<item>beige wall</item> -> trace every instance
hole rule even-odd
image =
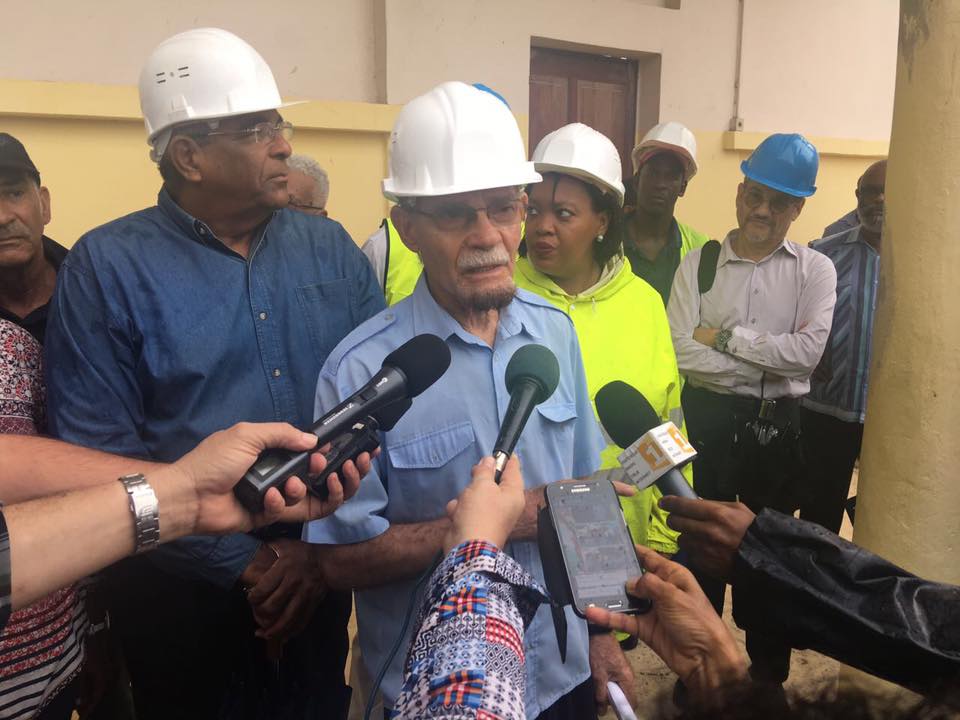
[[[895,79],[898,24],[898,2],[891,0],[745,0],[741,74],[740,116],[744,119],[744,129],[750,131],[797,130],[813,136],[889,140]]]
[[[95,0],[86,3],[67,0],[34,0],[30,2],[5,3],[3,50],[0,54],[0,78],[135,86],[143,60],[160,41],[175,33],[195,27],[216,26],[235,32],[257,48],[274,70],[282,94],[330,100],[376,101],[376,69],[374,65],[374,0]]]
[[[729,0],[455,0],[279,0],[268,5],[250,0],[150,3],[145,0],[99,0],[93,3],[40,0],[15,5],[0,57],[0,128],[21,136],[36,157],[55,198],[51,233],[69,245],[86,229],[153,202],[160,180],[148,161],[134,88],[141,62],[155,44],[175,31],[212,24],[233,30],[257,47],[274,69],[283,95],[322,100],[286,112],[298,125],[295,150],[316,156],[331,174],[331,210],[359,243],[376,227],[386,208],[378,187],[386,168],[386,137],[397,106],[446,78],[485,82],[506,96],[526,132],[530,43],[623,54],[656,53],[661,56],[660,119],[678,119],[694,129],[700,144],[700,172],[679,204],[678,216],[712,235],[720,236],[733,224],[733,195],[740,178],[739,162],[770,131],[799,131],[808,135],[823,153],[817,194],[809,200],[790,237],[804,243],[853,206],[852,192],[857,176],[874,158],[885,153],[890,124],[897,29],[897,0]],[[743,16],[739,106],[736,91],[741,8]],[[735,113],[744,119],[746,133],[725,133]]]
[[[403,103],[444,79],[486,82],[506,96],[516,113],[528,112],[529,50],[532,37],[548,44],[607,49],[613,54],[661,53],[661,119],[677,119],[698,130],[720,131],[729,129],[729,120],[734,116],[739,14],[739,0],[681,0],[678,10],[633,0],[601,0],[559,3],[554,0],[459,0],[386,0],[387,103]],[[766,132],[789,129],[817,136],[887,140],[891,122],[898,17],[896,0],[743,0],[743,49],[740,76],[740,117],[745,118],[745,130]]]
[[[441,0],[387,1],[387,102],[403,103],[444,79],[483,81],[505,95],[516,113],[528,113],[529,51],[532,37],[577,46],[608,49],[612,54],[663,53],[661,111],[696,128],[725,130],[733,108],[737,26],[737,0],[683,0],[680,11],[629,0],[604,0],[558,3],[554,0],[464,0],[452,3]]]

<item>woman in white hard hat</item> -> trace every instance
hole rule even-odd
[[[659,293],[633,274],[623,255],[621,229],[624,190],[619,153],[608,137],[585,125],[576,122],[552,132],[539,143],[533,155],[536,170],[543,175],[543,182],[530,186],[525,238],[515,276],[517,286],[538,294],[569,314],[578,332],[591,398],[607,383],[619,379],[638,389],[662,418],[681,425],[680,381],[666,314]],[[634,541],[669,555],[677,551],[676,534],[665,525],[665,516],[653,502],[660,492],[650,488],[634,496],[621,499]],[[612,444],[602,452],[603,468],[616,468],[620,448]]]

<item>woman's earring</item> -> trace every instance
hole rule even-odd
[[[595,239],[595,242],[599,243],[603,242],[605,236],[601,233],[600,235],[599,233]]]

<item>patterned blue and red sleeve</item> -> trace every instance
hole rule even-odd
[[[490,543],[470,540],[452,549],[431,577],[419,616],[418,628],[405,664],[404,685],[392,712],[392,718],[460,718],[490,720],[524,717],[524,632],[540,604],[549,601],[547,593],[518,563]]]

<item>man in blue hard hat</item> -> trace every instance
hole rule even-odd
[[[741,500],[756,512],[767,506],[791,514],[797,505],[797,492],[802,476],[798,398],[809,392],[811,375],[823,353],[830,330],[836,295],[836,271],[829,259],[812,249],[786,240],[787,232],[814,191],[819,158],[815,147],[799,134],[772,134],[740,165],[745,177],[736,192],[737,227],[720,244],[714,241],[689,253],[678,267],[667,311],[680,370],[688,379],[682,397],[689,436],[699,454],[694,463],[695,490],[704,499]],[[779,694],[789,672],[790,646],[776,637],[746,634],[753,681],[768,685]],[[718,613],[722,610],[725,586],[720,581],[697,576]],[[734,614],[758,600],[746,586],[734,588]]]

